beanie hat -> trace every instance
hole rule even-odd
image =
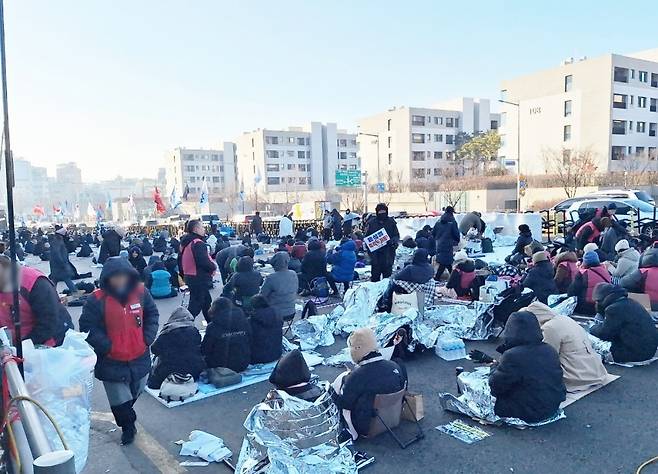
[[[519,232],[523,233],[527,233],[531,232],[529,226],[526,224],[522,224],[518,226],[518,228]]]
[[[593,242],[586,244],[583,249],[584,254],[585,253],[590,252],[595,252],[599,248],[597,244]]]
[[[469,258],[467,254],[464,250],[461,250],[454,254],[454,263],[457,264],[465,261]]]
[[[548,258],[545,251],[542,250],[537,252],[532,255],[532,260],[535,265],[539,262],[548,260]]]
[[[285,388],[309,382],[311,377],[310,370],[300,350],[296,349],[283,355],[277,363],[268,380],[279,389]]]
[[[350,335],[347,342],[352,360],[357,364],[362,361],[365,356],[372,352],[376,351],[378,347],[378,344],[373,330],[369,328],[359,328]]]
[[[444,208],[444,212],[450,214],[454,214],[455,211],[453,206],[447,206]]]
[[[630,246],[627,240],[625,239],[621,239],[623,240],[618,241],[614,248],[616,252],[621,252],[619,251],[625,250],[630,248]]]
[[[600,262],[598,254],[594,251],[589,251],[584,254],[583,259],[583,263],[587,266],[589,267],[598,265]]]
[[[388,208],[386,204],[384,203],[378,203],[375,209],[376,214],[377,213],[381,212],[379,211],[384,211],[388,212]]]

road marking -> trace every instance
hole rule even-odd
[[[149,434],[139,422],[135,422],[138,431],[134,445],[164,474],[181,474],[189,472],[184,467],[180,466],[179,461],[175,458],[156,440]],[[92,412],[91,416],[93,420],[108,422],[115,424],[114,418],[112,414],[107,412]]]

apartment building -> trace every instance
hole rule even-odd
[[[519,149],[521,173],[538,174],[546,172],[548,157],[557,151],[567,155],[573,152],[589,150],[596,161],[597,173],[616,171],[632,171],[639,168],[657,169],[656,152],[658,141],[658,49],[628,55],[608,54],[595,58],[568,59],[558,67],[505,81],[501,84],[501,99],[510,102],[501,104],[501,141],[500,158],[507,166],[515,167]]]
[[[438,182],[442,177],[444,169],[455,166],[456,137],[461,133],[485,132],[498,128],[499,115],[491,113],[489,100],[464,97],[426,108],[418,107],[394,107],[384,112],[359,120],[359,147],[362,166],[368,173],[368,183],[373,184],[381,181],[386,186],[416,184],[422,182]]]
[[[236,161],[236,145],[231,142],[223,142],[223,149],[203,149],[177,148],[166,154],[166,188],[168,196],[175,186],[178,194],[182,195],[187,187],[190,196],[196,197],[200,195],[204,180],[207,184],[210,198],[216,197],[221,198],[236,197],[239,190],[237,184]]]
[[[334,188],[336,170],[358,169],[359,165],[357,153],[356,135],[337,128],[335,123],[311,122],[307,127],[290,127],[286,130],[259,129],[245,133],[236,140],[238,167],[240,171],[240,185],[249,194],[256,189],[260,193],[297,193],[307,191],[325,191]]]

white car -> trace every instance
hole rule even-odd
[[[599,199],[589,199],[572,203],[566,211],[566,218],[574,222],[578,220],[581,213],[586,212],[590,212],[603,207],[609,207],[613,202],[617,208],[615,214],[616,218],[621,222],[629,222],[631,227],[646,235],[651,236],[658,233],[658,207],[638,199],[614,199],[601,196]]]
[[[650,204],[655,205],[653,197],[646,192],[641,190],[609,189],[611,190],[602,190],[594,192],[589,194],[589,197],[595,197],[604,196],[609,198],[620,199],[625,199],[638,200],[646,202]]]

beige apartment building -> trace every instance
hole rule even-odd
[[[502,103],[500,124],[501,144],[499,155],[501,162],[510,169],[515,169],[520,149],[520,169],[523,174],[543,174],[550,168],[551,154],[590,150],[595,160],[597,173],[616,171],[633,171],[641,168],[658,169],[656,158],[658,143],[658,49],[628,55],[608,54],[595,58],[568,59],[558,67],[504,81],[501,86],[501,99],[510,103]]]

